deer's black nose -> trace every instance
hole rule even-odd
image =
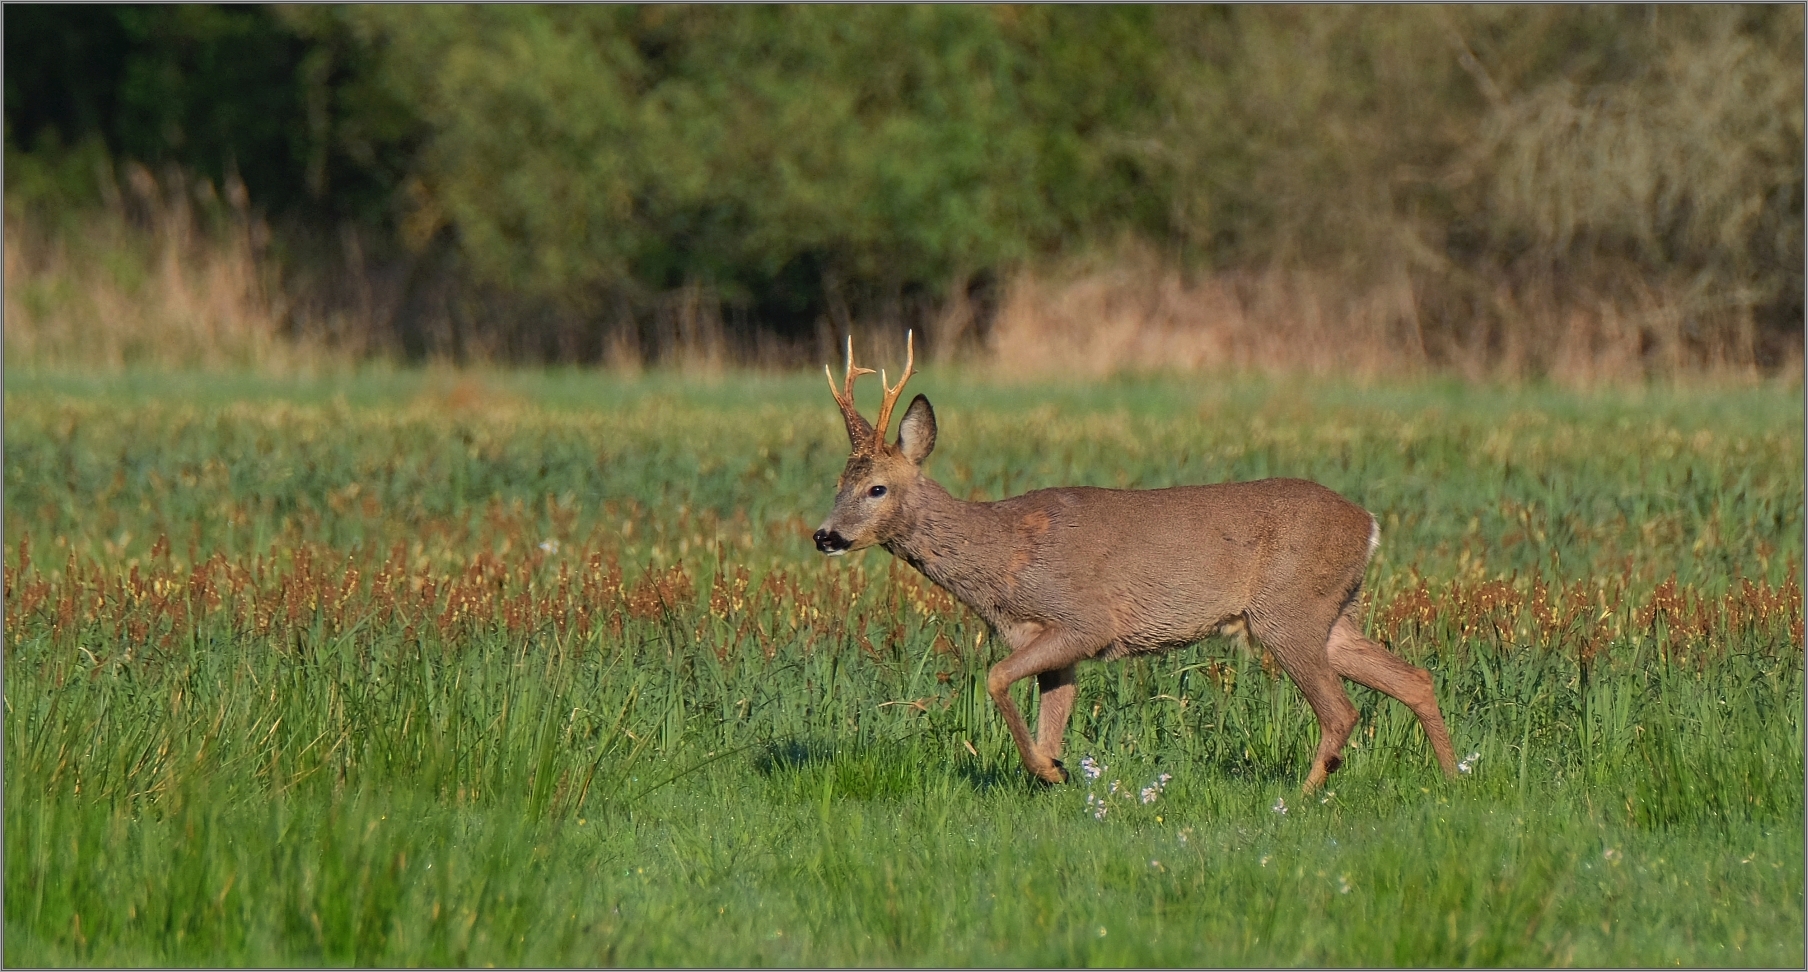
[[[846,551],[852,545],[838,533],[824,529],[820,529],[814,533],[813,539],[818,550],[826,554]]]

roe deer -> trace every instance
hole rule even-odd
[[[1379,537],[1372,515],[1324,486],[1295,478],[1135,491],[1080,487],[1042,489],[995,502],[961,501],[920,471],[936,442],[936,421],[928,399],[917,394],[902,418],[895,443],[885,442],[889,421],[903,386],[914,373],[914,342],[907,337],[907,363],[897,386],[886,385],[876,425],[868,423],[854,406],[854,382],[872,370],[854,366],[851,337],[843,386],[828,377],[852,446],[831,513],[812,539],[829,556],[879,544],[977,612],[1011,650],[988,674],[987,689],[1001,711],[1027,769],[1045,782],[1065,782],[1061,742],[1074,701],[1077,662],[1168,650],[1240,624],[1268,649],[1307,697],[1322,733],[1304,788],[1311,793],[1335,770],[1358,715],[1338,678],[1375,688],[1405,703],[1418,717],[1447,776],[1455,773],[1453,753],[1429,674],[1363,636],[1355,611],[1362,578]],[[1008,692],[1014,682],[1035,675],[1043,700],[1036,740]]]

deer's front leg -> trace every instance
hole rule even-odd
[[[1076,696],[1076,665],[1069,665],[1064,668],[1041,673],[1037,677],[1040,694],[1040,709],[1036,743],[1041,753],[1060,764],[1065,731]]]
[[[1026,722],[1009,695],[1010,686],[1025,677],[1071,669],[1078,660],[1089,655],[1086,638],[1067,631],[1046,628],[990,670],[987,681],[988,691],[1003,714],[1024,764],[1033,775],[1049,783],[1066,782],[1068,774],[1057,758],[1059,750],[1059,731],[1053,738],[1052,752],[1041,751],[1032,739]],[[1047,736],[1051,715],[1059,714],[1061,730],[1065,727],[1067,709],[1071,706],[1073,686],[1070,679],[1064,689],[1058,685],[1052,699],[1044,697],[1044,706],[1057,706],[1057,713],[1051,713],[1045,708],[1040,727]]]

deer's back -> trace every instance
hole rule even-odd
[[[1366,511],[1321,485],[1294,478],[1137,491],[1074,487],[1038,490],[992,504],[995,512],[1014,525],[1017,542],[1010,571],[1014,613],[1031,622],[1038,613],[1109,636],[1114,652],[1146,650],[1196,640],[1246,611],[1289,611],[1300,600],[1340,599],[1353,593],[1367,564],[1374,521]]]

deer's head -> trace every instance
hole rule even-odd
[[[831,556],[883,543],[908,528],[911,493],[922,480],[920,467],[936,443],[936,421],[928,399],[919,394],[913,399],[900,423],[897,440],[888,444],[886,436],[892,412],[904,385],[914,372],[914,340],[907,335],[907,364],[897,385],[886,385],[884,373],[879,373],[884,395],[876,424],[869,424],[855,407],[853,392],[857,377],[875,372],[855,366],[850,336],[844,385],[838,390],[828,368],[829,385],[845,421],[852,450],[840,479],[834,508],[813,537],[818,550]]]

